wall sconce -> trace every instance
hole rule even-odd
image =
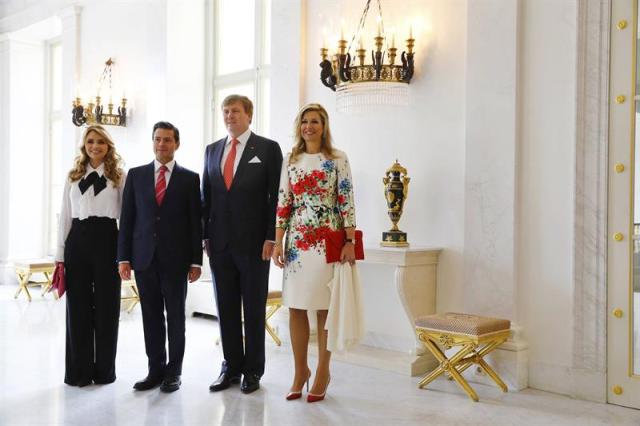
[[[89,100],[85,108],[81,99],[78,95],[72,103],[72,120],[73,124],[79,127],[86,124],[90,125],[96,124],[126,127],[127,117],[127,108],[126,110],[127,99],[123,96],[117,109],[117,113],[114,113],[114,105],[111,96],[107,105],[107,112],[104,112],[104,107],[101,102],[100,91],[105,80],[108,80],[109,90],[111,94],[112,84],[112,70],[114,62],[110,57],[105,63],[105,67],[98,82],[97,96],[95,98],[95,102]]]
[[[377,25],[377,32],[373,42],[375,49],[370,50],[371,64],[364,64],[367,57],[367,51],[364,46],[362,35],[368,12],[371,4],[371,0],[367,0],[357,28],[349,44],[342,29],[336,53],[332,56],[324,42],[320,52],[322,60],[320,64],[321,69],[320,78],[323,85],[336,92],[338,110],[345,112],[361,112],[371,105],[408,105],[408,85],[414,74],[414,50],[415,40],[410,26],[406,42],[406,50],[400,54],[400,64],[396,64],[397,51],[395,33],[392,34],[390,44],[384,30],[380,0],[377,1],[379,15]],[[356,39],[358,39],[358,47],[355,51],[358,62],[357,66],[350,52]],[[387,52],[382,51],[385,39],[387,43]],[[388,62],[385,64],[385,55]]]

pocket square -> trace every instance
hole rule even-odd
[[[248,162],[251,163],[261,163],[261,160],[257,157],[259,156],[255,156]]]

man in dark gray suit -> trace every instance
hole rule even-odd
[[[204,227],[204,236],[215,281],[215,291],[219,317],[224,359],[220,376],[210,387],[210,391],[220,391],[239,381],[241,373],[243,377],[241,389],[245,394],[258,390],[265,363],[265,308],[268,291],[269,260],[273,250],[275,235],[275,216],[282,160],[282,153],[278,143],[255,134],[249,128],[252,119],[253,105],[247,97],[232,94],[222,102],[222,112],[228,135],[206,147],[202,188]],[[244,315],[244,345],[243,340],[242,311]]]
[[[153,127],[153,145],[156,158],[152,163],[131,169],[128,174],[123,194],[118,247],[119,272],[123,281],[131,278],[131,269],[135,270],[135,276],[140,295],[145,342],[149,370],[147,377],[134,385],[135,390],[148,390],[160,385],[163,392],[172,392],[179,389],[185,346],[185,305],[187,290],[187,281],[192,282],[199,278],[202,264],[200,183],[198,174],[176,164],[174,154],[180,145],[179,130],[169,122],[158,122]],[[168,336],[169,347],[168,363],[165,345]],[[167,315],[167,331],[165,327],[165,308]]]

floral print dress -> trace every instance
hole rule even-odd
[[[333,279],[333,265],[326,263],[324,237],[327,231],[341,229],[347,227],[355,227],[355,215],[352,182],[349,163],[345,153],[334,149],[334,159],[328,159],[322,154],[301,154],[295,163],[289,164],[290,153],[284,160],[281,173],[276,222],[276,227],[283,228],[286,232],[284,251],[285,263],[283,279],[283,305],[293,308],[309,310],[325,310],[329,308],[330,294],[328,283]]]

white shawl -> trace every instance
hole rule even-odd
[[[342,352],[359,343],[364,336],[363,314],[360,281],[356,265],[352,266],[347,262],[343,263],[335,262],[334,267],[334,278],[328,285],[331,291],[330,303],[325,328],[328,332],[327,349],[332,352]]]

